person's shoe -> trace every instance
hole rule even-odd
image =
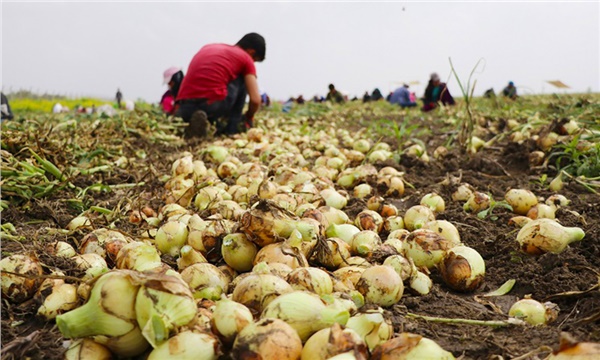
[[[185,137],[189,138],[196,137],[206,137],[209,125],[209,123],[206,112],[200,110],[196,110],[192,115],[190,119],[188,126],[185,131]]]

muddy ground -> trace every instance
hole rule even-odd
[[[538,182],[542,170],[530,168],[528,158],[534,146],[526,142],[520,145],[505,140],[471,157],[454,150],[443,160],[425,164],[405,158],[398,163],[390,161],[379,166],[391,165],[405,172],[405,180],[415,188],[409,188],[401,199],[388,199],[402,211],[418,203],[422,195],[432,191],[440,193],[446,200],[446,211],[436,217],[456,224],[465,244],[477,250],[486,261],[486,275],[484,285],[473,294],[459,294],[444,286],[436,270],[431,275],[434,282],[433,292],[425,296],[405,295],[398,304],[388,310],[396,331],[408,331],[429,337],[456,356],[466,359],[510,359],[519,357],[543,346],[558,347],[560,333],[565,330],[579,340],[600,342],[600,291],[580,295],[559,295],[566,292],[587,290],[599,282],[600,264],[600,196],[592,194],[576,184],[568,184],[561,193],[573,202],[565,210],[559,210],[557,217],[565,226],[579,226],[587,232],[584,240],[570,245],[561,255],[550,254],[534,257],[520,253],[515,240],[518,229],[507,222],[514,214],[503,208],[494,208],[493,217],[481,219],[464,211],[462,205],[449,199],[454,187],[443,185],[444,180],[468,182],[480,191],[491,193],[495,199],[502,199],[508,188],[527,188],[543,198],[552,194]],[[65,205],[65,194],[58,193],[47,199],[38,199],[2,212],[2,223],[10,222],[32,242],[2,241],[2,255],[24,251],[34,251],[45,264],[47,273],[53,266],[64,270],[67,275],[78,276],[71,263],[45,254],[43,244],[51,240],[65,240],[77,246],[84,233],[68,235],[54,233],[46,228],[63,228],[80,211]],[[35,315],[39,304],[32,300],[17,306],[2,300],[2,359],[58,359],[62,357],[64,341],[53,322],[40,321]],[[130,174],[116,171],[107,182],[139,181],[143,177],[147,184],[141,188],[97,194],[97,203],[108,208],[116,206],[123,197],[131,197],[136,204],[148,204],[156,208],[161,206],[162,184],[158,179],[158,174],[166,174],[174,153],[196,149],[197,144],[159,147],[140,141],[135,146],[144,148],[157,171],[151,174]],[[512,303],[528,294],[540,301],[552,301],[560,307],[558,319],[550,325],[537,327],[525,326],[494,327],[472,325],[435,323],[407,317],[407,313],[437,317],[483,320],[504,320]],[[511,292],[505,296],[483,298],[479,296],[496,289],[510,278],[517,281]],[[424,142],[432,149],[445,141],[446,134],[433,131]],[[124,220],[117,224],[122,231],[132,234],[139,233],[139,229]],[[525,357],[531,359],[544,358],[549,351]],[[397,146],[397,140],[391,137],[383,139]],[[102,226],[102,217],[96,219],[96,226]]]

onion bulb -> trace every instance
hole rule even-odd
[[[555,320],[558,314],[558,308],[555,304],[548,302],[543,304],[531,298],[525,298],[514,303],[509,310],[508,315],[524,321],[534,326],[547,324]]]
[[[353,236],[362,230],[351,224],[339,224],[332,223],[326,230],[326,234],[328,238],[338,238],[350,245],[352,241]]]
[[[560,346],[558,350],[549,355],[546,359],[549,360],[596,360],[600,354],[600,343],[583,342],[579,342],[574,339],[567,333],[563,331],[560,338]]]
[[[475,192],[474,188],[469,184],[464,183],[458,186],[454,193],[452,195],[452,200],[455,201],[467,201],[471,195]]]
[[[409,279],[409,287],[417,293],[421,295],[427,295],[431,290],[433,286],[433,282],[428,275],[418,270],[414,267],[411,277]]]
[[[396,337],[385,342],[376,347],[373,351],[371,359],[376,360],[416,360],[425,359],[448,360],[454,360],[455,358],[451,353],[443,349],[434,341],[416,334],[403,332]]]
[[[223,272],[214,265],[207,263],[197,263],[185,268],[181,273],[183,280],[189,285],[193,292],[194,298],[202,298],[212,300],[216,300],[220,298],[222,294],[227,292],[229,280]]]
[[[448,221],[444,220],[435,220],[424,224],[422,229],[427,229],[433,231],[437,233],[442,237],[449,241],[450,247],[457,246],[461,244],[461,240],[460,235],[457,229],[453,224]]]
[[[46,248],[50,254],[58,257],[69,258],[73,257],[77,254],[74,248],[69,243],[62,241],[56,241],[56,242],[49,244]]]
[[[354,255],[358,255],[366,257],[373,253],[382,243],[380,238],[377,232],[369,230],[363,230],[353,236],[351,242],[351,250]]]
[[[364,183],[358,185],[354,187],[353,192],[354,197],[356,198],[363,199],[372,195],[373,191],[373,188],[368,184]]]
[[[485,274],[485,262],[479,253],[475,250],[469,247],[463,246],[456,246],[449,250],[445,255],[439,266],[441,271],[442,277],[446,284],[453,289],[462,292],[470,292],[474,291],[482,284]]]
[[[357,356],[363,359],[367,359],[368,355],[367,346],[361,337],[353,330],[348,328],[344,329],[337,323],[330,327],[320,330],[311,336],[306,342],[302,350],[302,360],[324,360],[329,359],[333,356],[351,351]]]
[[[404,257],[400,255],[391,255],[384,260],[383,264],[391,267],[398,273],[403,281],[408,279],[412,276],[413,269],[409,261]]]
[[[361,274],[361,278],[356,285],[356,289],[364,296],[366,302],[382,306],[390,306],[397,303],[402,297],[404,288],[401,276],[391,266],[383,265],[377,265],[368,268]]]
[[[141,271],[157,268],[161,266],[161,259],[155,246],[139,241],[133,241],[123,246],[117,255],[116,260],[116,267],[119,269],[127,269]]]
[[[347,203],[347,198],[334,189],[332,188],[328,188],[321,191],[320,194],[324,201],[326,205],[337,209],[341,209],[345,207]]]
[[[403,255],[408,258],[412,259],[416,266],[420,267],[424,266],[430,269],[436,266],[442,259],[445,253],[450,247],[450,243],[434,231],[423,229],[418,229],[409,234],[403,243]]]
[[[355,331],[366,343],[370,351],[371,351],[378,345],[388,340],[392,337],[394,332],[392,324],[383,317],[383,309],[379,308],[374,310],[368,310],[359,314],[352,316],[346,324],[346,327]]]
[[[157,248],[161,253],[176,256],[179,254],[181,248],[185,245],[188,235],[188,230],[187,225],[178,221],[169,221],[159,228],[155,237],[155,244]]]
[[[520,215],[526,215],[529,210],[538,203],[538,199],[531,191],[524,189],[510,189],[505,195],[505,199],[509,205],[513,208],[513,212]]]
[[[1,280],[2,298],[5,298],[16,304],[20,303],[32,297],[38,289],[42,282],[42,279],[38,277],[44,273],[40,263],[37,258],[27,255],[16,254],[0,259]],[[26,276],[17,276],[6,273],[11,272]]]
[[[75,262],[79,270],[86,271],[82,278],[84,280],[90,280],[107,272],[108,268],[107,264],[103,257],[95,253],[87,253],[89,254],[77,255],[72,258]]]
[[[79,252],[82,254],[95,253],[103,257],[109,264],[113,264],[120,249],[131,240],[118,231],[101,228],[88,233],[82,240],[82,244],[79,248]]]
[[[435,216],[433,212],[429,207],[421,205],[415,205],[410,208],[405,212],[404,219],[404,224],[405,228],[411,231],[417,229],[419,229],[427,222],[435,220]]]
[[[37,314],[47,320],[54,319],[57,315],[76,308],[78,304],[77,289],[74,285],[65,283],[63,279],[46,279],[39,288],[35,299],[43,303],[38,309]]]
[[[430,207],[434,212],[439,213],[444,211],[445,209],[445,202],[443,198],[439,195],[435,193],[428,193],[421,198],[420,205],[422,205]]]
[[[227,234],[222,240],[221,251],[224,261],[230,266],[237,271],[244,272],[251,270],[253,266],[254,259],[258,251],[256,245],[248,239],[244,233]]]
[[[161,360],[165,359],[176,360],[185,360],[189,359],[202,360],[216,360],[218,357],[218,341],[213,337],[204,333],[188,331],[183,331],[170,338],[165,342],[153,349],[148,356],[147,360]]]
[[[261,262],[266,262],[267,264],[274,263],[282,263],[289,266],[290,268],[294,269],[298,267],[302,267],[307,265],[307,258],[296,248],[292,247],[285,243],[274,243],[265,246],[258,251],[254,259],[254,265],[255,265]]]
[[[333,283],[328,273],[315,267],[308,267],[304,268],[297,268],[290,273],[287,278],[287,282],[296,290],[302,290],[309,291],[318,295],[331,294],[333,291]]]
[[[216,304],[211,321],[211,330],[226,344],[232,344],[235,338],[240,331],[248,325],[253,323],[253,315],[247,307],[237,302],[224,298],[219,301]]]
[[[541,219],[533,220],[529,222],[522,227],[517,235],[517,240],[523,252],[533,255],[539,255],[547,252],[556,253],[562,252],[570,243],[582,240],[585,235],[584,231],[578,227],[566,227],[551,219],[545,219]]]
[[[281,320],[270,318],[265,318],[247,326],[239,333],[235,340],[232,351],[232,358],[242,360],[252,360],[256,359],[269,360],[296,360],[300,358],[302,349],[302,342],[299,336],[292,326]]]
[[[70,344],[64,356],[64,360],[111,360],[113,356],[109,349],[102,345],[88,338],[77,340]]]
[[[184,245],[181,249],[180,256],[177,260],[177,267],[180,272],[187,267],[194,264],[199,263],[206,263],[207,261],[202,254],[194,249],[189,245]]]
[[[393,216],[387,217],[384,221],[383,226],[383,230],[390,232],[401,229],[404,229],[404,221],[402,217],[403,216],[396,215],[398,216]]]
[[[546,204],[539,203],[529,209],[527,213],[527,217],[528,217],[535,220],[535,219],[542,218],[555,219],[555,210],[556,208]]]
[[[374,211],[370,210],[364,210],[357,214],[354,224],[361,230],[371,230],[376,232],[380,231],[383,225],[383,220],[382,216],[378,213]]]
[[[330,237],[323,241],[319,240],[316,246],[312,257],[317,263],[326,268],[331,270],[341,266],[350,256],[350,245],[339,237]]]
[[[491,199],[489,195],[481,192],[475,191],[471,195],[467,200],[463,207],[464,211],[479,212],[489,208],[491,203]]]
[[[238,282],[233,291],[232,296],[233,301],[243,304],[256,313],[260,313],[271,301],[283,294],[288,293],[293,291],[292,287],[283,279],[277,276],[269,274],[257,274],[251,273]]]
[[[354,289],[360,278],[362,274],[366,268],[355,266],[345,266],[333,272],[334,277],[345,285],[350,289]]]

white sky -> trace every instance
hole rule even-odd
[[[28,3],[3,0],[1,4],[2,30],[2,89],[6,92],[22,89],[76,96],[97,96],[111,99],[119,86],[126,98],[157,102],[166,88],[162,83],[162,72],[171,65],[182,66],[185,72],[192,57],[204,44],[215,42],[235,43],[247,32],[257,32],[265,37],[267,44],[266,61],[257,65],[259,86],[275,99],[284,99],[301,94],[306,98],[326,93],[328,83],[334,83],[337,88],[358,96],[377,87],[385,94],[403,81],[420,81],[422,85],[412,87],[420,97],[430,73],[436,71],[446,80],[450,75],[449,56],[464,83],[479,58],[485,59],[485,70],[475,75],[477,80],[476,95],[493,86],[498,93],[510,79],[515,82],[521,93],[551,92],[557,90],[543,81],[559,79],[572,87],[572,92],[600,91],[600,2],[364,2],[360,3],[340,2],[252,2],[240,3],[208,2],[76,2]],[[448,83],[456,98],[460,93],[456,80],[452,77]]]

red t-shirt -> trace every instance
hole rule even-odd
[[[210,44],[201,48],[199,52],[194,56],[189,66],[186,74],[182,82],[178,95],[177,100],[205,98],[212,102],[225,99],[227,92],[227,84],[236,78],[250,74],[256,75],[256,69],[252,57],[240,47],[224,44]]]

